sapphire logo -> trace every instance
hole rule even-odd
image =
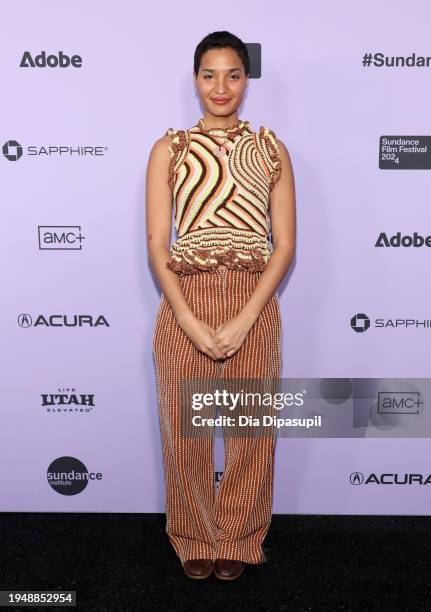
[[[350,323],[353,330],[359,333],[362,333],[369,329],[370,325],[370,319],[366,314],[360,313],[353,316]]]
[[[375,318],[373,321],[373,325],[375,329],[380,328],[404,329],[413,328],[424,330],[427,329],[431,329],[431,319],[424,319],[420,320],[416,319],[398,318],[394,319],[390,318],[386,319],[380,318]],[[370,319],[365,313],[358,313],[351,318],[350,323],[352,329],[358,333],[362,333],[369,329],[371,324]]]
[[[4,157],[10,161],[17,161],[25,154],[32,157],[58,157],[62,158],[81,157],[91,157],[95,158],[104,156],[108,150],[108,146],[98,145],[63,145],[59,144],[55,145],[33,145],[23,146],[15,140],[10,140],[5,142],[2,148]]]
[[[17,161],[21,157],[23,153],[23,149],[21,145],[15,140],[10,140],[4,144],[2,149],[4,157],[10,161]]]

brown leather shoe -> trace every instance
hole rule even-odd
[[[214,572],[216,577],[222,580],[234,580],[240,576],[244,570],[245,566],[245,562],[237,560],[216,559],[214,565]]]
[[[207,578],[212,574],[213,570],[213,563],[212,559],[193,559],[184,561],[183,566],[185,572],[188,577],[195,579],[203,579]]]

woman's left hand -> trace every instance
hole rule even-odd
[[[246,314],[244,310],[239,313],[216,328],[216,343],[219,349],[225,353],[226,357],[230,357],[239,350],[255,321]]]

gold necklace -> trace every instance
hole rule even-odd
[[[204,118],[200,118],[198,122],[197,126],[201,132],[205,133],[213,138],[217,140],[217,136],[213,132],[219,131],[224,132],[228,134],[226,138],[213,149],[213,152],[216,157],[220,158],[226,155],[228,151],[224,144],[229,140],[233,141],[235,137],[243,132],[249,125],[249,121],[239,121],[239,123],[233,126],[230,126],[226,128],[205,128]]]

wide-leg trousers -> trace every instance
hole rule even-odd
[[[282,328],[278,295],[276,291],[267,302],[245,339],[241,347],[233,356],[220,360],[215,360],[196,348],[178,324],[169,303],[163,294],[156,317],[153,335],[153,352],[155,360],[159,415],[165,482],[166,533],[182,563],[189,559],[234,559],[257,565],[268,560],[262,545],[270,525],[272,512],[273,469],[276,435],[242,437],[224,436],[225,462],[219,490],[216,495],[213,449],[213,436],[195,437],[181,435],[180,394],[180,379],[203,378],[268,378],[279,379],[281,371],[281,350]],[[214,328],[236,315],[246,303],[257,285],[261,272],[225,268],[221,267],[214,272],[180,275],[182,289],[186,300],[195,315]]]

